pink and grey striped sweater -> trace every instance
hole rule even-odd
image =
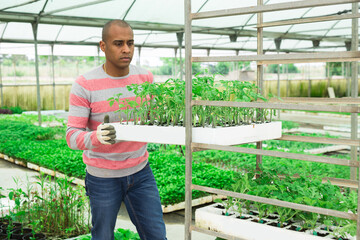
[[[107,99],[114,96],[115,94],[122,93],[121,98],[125,98],[131,100],[135,100],[135,95],[127,90],[126,86],[133,84],[140,84],[146,81],[152,83],[153,79],[152,73],[142,68],[130,64],[130,71],[128,75],[123,77],[113,77],[105,74],[102,65],[77,78],[72,87],[70,94],[69,114],[66,134],[66,138],[69,148],[76,150],[83,150],[83,160],[86,165],[87,172],[94,176],[107,178],[127,176],[141,170],[145,166],[148,161],[147,143],[135,142],[118,142],[112,145],[104,145],[99,142],[96,136],[96,130],[98,125],[102,123],[105,115],[108,114],[110,118],[110,122],[119,122],[119,117],[118,113],[113,113],[120,108],[115,103],[111,108]]]

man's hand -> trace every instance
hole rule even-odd
[[[109,123],[109,116],[107,115],[105,115],[104,119],[104,123],[100,124],[97,128],[97,130],[96,135],[99,141],[103,144],[109,145],[115,143],[116,132],[113,126],[106,123]]]

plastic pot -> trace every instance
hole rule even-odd
[[[7,239],[7,234],[1,233],[0,234],[0,240],[3,240]]]
[[[31,234],[28,234],[21,239],[24,240],[30,240],[31,236],[33,240],[45,240],[46,238],[45,234],[41,233],[37,233],[33,235],[34,234],[29,233]]]
[[[29,234],[32,234],[32,229],[28,228],[19,228],[15,230],[14,230],[11,237],[14,239],[21,240],[23,239],[23,237]]]

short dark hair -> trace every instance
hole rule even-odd
[[[105,42],[107,37],[110,26],[112,26],[114,24],[120,27],[124,27],[124,28],[128,27],[132,29],[132,26],[131,28],[130,24],[123,20],[117,19],[109,21],[103,26],[102,33],[102,41],[104,41]]]

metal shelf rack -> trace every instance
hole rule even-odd
[[[332,179],[332,183],[342,186],[353,186],[359,189],[360,183],[360,176],[358,172],[359,165],[357,150],[360,145],[357,135],[358,129],[357,117],[360,112],[358,96],[358,70],[357,66],[360,56],[358,49],[358,36],[359,0],[307,0],[265,5],[262,0],[257,0],[257,6],[233,9],[193,13],[191,11],[191,0],[184,0],[185,8],[185,58],[186,106],[186,152],[185,207],[185,240],[191,240],[191,232],[196,231],[228,239],[239,239],[239,238],[197,227],[192,224],[192,190],[197,190],[239,198],[284,207],[348,219],[357,221],[357,239],[360,239],[360,213],[355,214],[328,209],[255,196],[217,189],[192,184],[192,152],[202,150],[213,149],[253,154],[257,155],[257,167],[261,162],[261,156],[271,156],[347,166],[351,167],[351,179]],[[192,142],[192,108],[196,105],[242,107],[252,107],[283,110],[282,109],[343,112],[351,113],[351,139],[340,139],[337,144],[347,144],[351,146],[351,160],[346,160],[333,158],[281,152],[275,151],[263,150],[261,141],[257,143],[257,148],[253,149],[195,143]],[[201,101],[192,100],[192,77],[191,66],[192,62],[217,62],[220,61],[257,61],[257,85],[261,89],[263,85],[263,64],[275,64],[307,62],[352,62],[352,89],[351,98],[342,100],[331,105],[324,105],[325,101],[320,104],[312,104],[320,101],[309,98],[296,104],[290,102],[274,103],[263,103],[257,102],[251,103],[229,102]],[[352,28],[351,51],[327,53],[303,53],[267,55],[263,50],[263,28],[268,27],[337,20],[352,19]],[[257,14],[257,55],[214,57],[192,57],[192,20],[239,15]],[[293,20],[287,20],[263,23],[263,13],[286,10],[342,4],[352,2],[352,14],[332,16],[304,18]],[[329,138],[301,138],[290,136],[284,136],[278,140],[293,141],[336,143]],[[360,195],[358,190],[358,208],[360,210]]]

